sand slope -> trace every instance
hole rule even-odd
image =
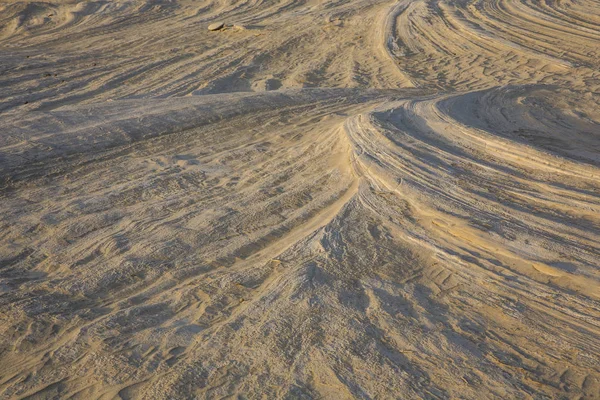
[[[250,398],[600,398],[600,3],[592,0],[517,0],[189,1],[0,1],[0,398]],[[224,31],[208,32],[207,26],[218,19],[229,24]]]

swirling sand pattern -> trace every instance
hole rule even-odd
[[[234,1],[0,1],[0,216],[0,398],[471,398],[600,398],[600,3],[594,0]],[[230,24],[221,32],[208,32],[205,26],[219,18]]]

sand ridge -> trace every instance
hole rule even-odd
[[[0,1],[0,398],[8,398],[521,398],[600,398],[600,14],[597,0],[464,0],[240,1],[236,0]],[[206,27],[216,21],[225,21],[225,28],[211,33]]]

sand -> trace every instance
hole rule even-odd
[[[351,0],[338,1],[136,0],[102,1],[58,0],[0,0],[0,399],[174,399],[201,398],[328,399],[449,398],[482,399],[600,398],[600,4],[595,0]],[[209,32],[208,25],[223,21],[224,29]]]

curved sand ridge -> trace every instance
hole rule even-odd
[[[221,1],[0,2],[0,56],[2,60],[0,160],[1,213],[0,288],[0,397],[14,398],[219,398],[233,395],[276,398],[511,398],[540,397],[594,398],[600,396],[600,186],[599,5],[597,1],[280,1]],[[246,27],[208,33],[206,26],[217,18]]]

